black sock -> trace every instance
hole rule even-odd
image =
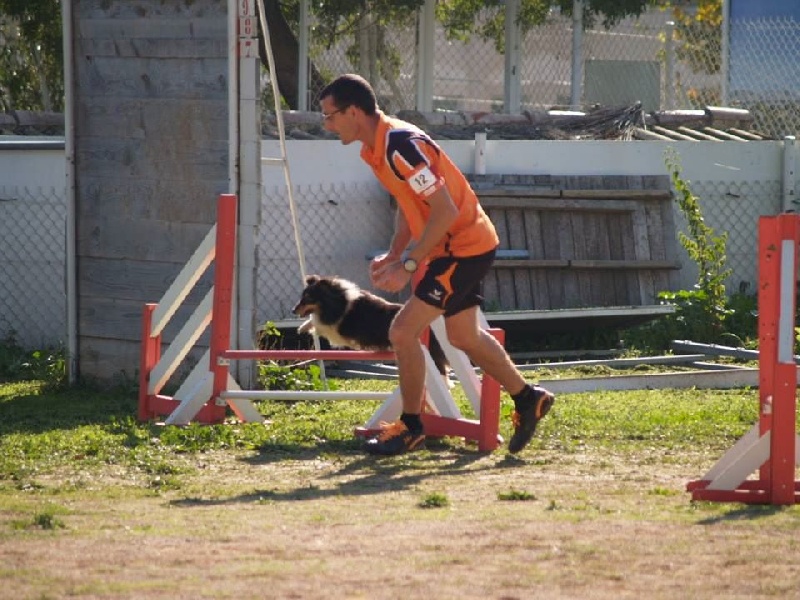
[[[533,388],[528,384],[526,384],[521,391],[511,397],[514,402],[516,412],[520,412],[533,406],[535,400],[535,396],[533,392]]]
[[[419,434],[423,432],[423,427],[420,415],[418,414],[402,413],[400,419],[405,425],[411,433],[415,434]]]

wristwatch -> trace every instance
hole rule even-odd
[[[411,273],[415,273],[418,268],[418,263],[414,258],[408,258],[403,261],[403,267],[406,272]]]

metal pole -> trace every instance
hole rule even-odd
[[[299,46],[298,65],[298,104],[297,109],[300,111],[308,111],[309,63],[309,0],[300,0],[299,7],[299,29],[298,42]]]
[[[416,74],[416,107],[417,111],[429,112],[433,110],[433,90],[435,47],[435,0],[425,0],[425,4],[418,13],[418,40]]]
[[[66,297],[67,377],[70,384],[77,383],[79,373],[77,300],[76,201],[74,108],[73,62],[74,58],[73,45],[72,0],[61,1],[63,36],[65,107],[64,111],[65,129],[65,146],[67,213],[65,249],[66,259]]]
[[[795,178],[798,153],[798,148],[795,136],[784,136],[783,155],[782,188],[782,208],[783,212],[796,211],[800,208],[796,205],[796,182]]]
[[[583,44],[583,0],[573,0],[573,16],[572,23],[573,27],[572,48],[571,98],[570,102],[571,108],[576,109],[580,108],[582,101],[583,58],[582,54]]]
[[[665,109],[670,110],[675,108],[675,78],[674,55],[674,37],[675,25],[674,21],[667,21],[665,35]]]
[[[506,112],[510,114],[519,114],[521,101],[519,64],[520,54],[520,29],[518,24],[519,0],[506,0],[505,23],[505,61],[504,84],[504,103]]]
[[[728,106],[729,102],[729,78],[730,30],[730,0],[722,0],[722,17],[721,40],[721,64],[720,68],[721,88],[721,102],[722,106]]]

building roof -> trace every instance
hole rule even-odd
[[[676,110],[645,113],[639,103],[630,106],[614,107],[596,107],[587,111],[552,110],[531,112],[526,111],[519,115],[484,113],[445,112],[421,113],[414,111],[401,111],[398,116],[416,124],[438,139],[473,139],[476,133],[487,133],[487,139],[595,140],[602,139],[620,140],[749,141],[772,139],[751,129],[753,118],[749,111],[737,108],[711,107],[695,110]]]

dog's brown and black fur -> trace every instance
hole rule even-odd
[[[333,346],[360,350],[383,351],[390,350],[391,346],[388,335],[390,324],[403,305],[388,301],[376,295],[361,289],[353,282],[337,277],[328,277],[316,275],[309,275],[299,301],[293,309],[294,313],[307,319],[298,329],[298,333],[310,333],[315,330],[318,335],[326,339]],[[443,374],[447,373],[448,365],[441,347],[431,333],[429,349],[439,371]]]

